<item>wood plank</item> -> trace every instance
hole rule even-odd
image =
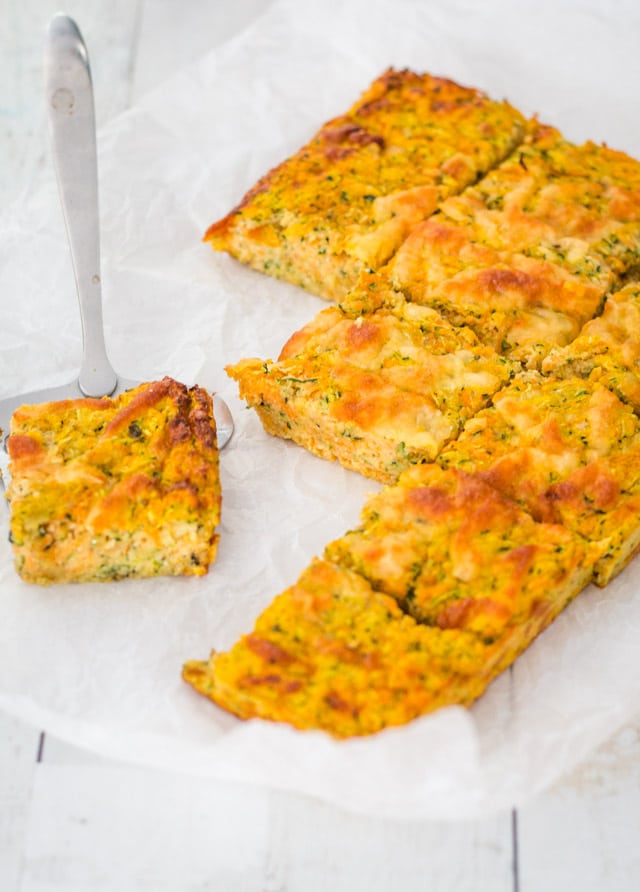
[[[48,732],[43,737],[41,748],[41,762],[47,766],[64,765],[76,765],[80,766],[91,765],[100,765],[105,766],[110,764],[112,760],[54,736]]]
[[[24,841],[27,829],[32,785],[41,735],[39,731],[0,711],[0,889],[10,892],[18,887]]]
[[[584,764],[553,788],[519,811],[518,817],[519,879],[519,892],[551,892],[578,889],[582,892],[636,892],[640,884],[640,715],[637,721],[626,726]]]
[[[459,892],[513,892],[513,878],[511,817],[508,813],[477,821],[448,822],[428,821],[396,821],[350,814],[319,802],[281,793],[271,793],[269,859],[264,878],[264,890],[295,892],[351,892],[355,890],[401,890],[405,892],[447,892],[454,889]]]
[[[102,892],[124,892],[147,889],[162,892],[214,889],[229,892],[262,889],[262,878],[266,857],[268,810],[265,791],[160,772],[117,766],[49,766],[40,764],[36,773],[32,803],[32,816],[27,836],[20,892],[49,892],[54,889],[76,892],[98,889]]]
[[[32,817],[26,843],[21,892],[43,892],[53,887],[72,892],[96,887],[105,892],[152,888],[157,892],[208,888],[228,891],[261,889],[265,892],[307,892],[364,889],[374,892],[399,888],[406,892],[437,890],[512,892],[510,816],[461,823],[417,822],[405,823],[353,815],[296,795],[124,766],[52,765],[45,762],[38,766],[32,803]]]

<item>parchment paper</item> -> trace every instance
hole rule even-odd
[[[425,70],[471,84],[561,127],[573,140],[592,138],[640,156],[640,52],[640,7],[631,2],[408,2],[284,0],[244,32],[165,84],[105,129],[99,137],[106,337],[113,364],[127,377],[149,380],[167,374],[216,389],[227,399],[236,419],[236,434],[222,456],[223,512],[219,558],[208,577],[42,588],[24,585],[14,574],[7,536],[7,511],[0,512],[0,706],[67,739],[110,756],[172,769],[299,790],[355,811],[401,818],[469,818],[520,803],[564,774],[640,709],[640,564],[633,565],[603,592],[590,587],[487,693],[470,713],[456,707],[368,739],[337,743],[326,736],[258,722],[240,723],[195,694],[179,679],[182,662],[230,645],[326,543],[356,523],[362,503],[376,485],[265,434],[254,415],[242,406],[222,366],[245,356],[274,357],[289,334],[323,306],[321,300],[248,270],[200,243],[205,226],[225,213],[261,174],[301,145],[323,121],[345,110],[373,78],[389,65]],[[73,378],[80,363],[80,330],[69,259],[54,181],[46,181],[0,217],[0,396]]]

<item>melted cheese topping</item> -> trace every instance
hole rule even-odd
[[[612,390],[625,402],[629,403],[636,412],[640,412],[640,285],[631,284],[608,297],[602,315],[588,322],[581,331],[579,336],[566,347],[552,351],[542,364],[542,373],[562,377],[582,376],[598,382]]]
[[[509,104],[490,101],[483,93],[440,78],[391,69],[381,76],[346,114],[325,124],[307,145],[260,180],[235,209],[208,229],[205,237],[215,249],[227,251],[245,263],[277,277],[287,279],[331,300],[342,298],[362,270],[384,264],[415,225],[433,213],[441,199],[459,191],[506,156],[523,137],[525,121]]]
[[[596,144],[573,145],[552,128],[515,119],[506,105],[499,107],[445,82],[389,71],[345,117],[329,123],[302,151],[266,176],[207,236],[215,247],[340,303],[291,336],[277,361],[244,360],[228,370],[269,431],[384,482],[398,480],[367,502],[361,525],[327,547],[323,561],[314,561],[296,585],[279,596],[233,650],[187,666],[184,677],[202,693],[238,715],[288,721],[300,728],[322,728],[339,737],[372,732],[450,702],[469,703],[592,577],[604,586],[640,549],[640,427],[626,401],[640,410],[639,286],[612,293],[640,271],[640,164],[626,155]],[[504,126],[502,143],[493,142],[498,117]]]
[[[277,362],[246,360],[226,369],[240,384],[241,396],[260,413],[267,430],[292,439],[314,452],[383,481],[393,480],[404,466],[433,458],[447,441],[456,435],[465,420],[484,405],[513,372],[512,364],[481,344],[469,329],[455,329],[433,310],[410,307],[399,297],[393,307],[354,317],[350,311],[336,307],[326,309],[287,342]]]
[[[10,530],[17,570],[26,581],[41,583],[119,579],[124,577],[174,574],[203,575],[215,557],[220,506],[216,433],[210,396],[199,387],[188,389],[167,377],[161,381],[143,385],[116,398],[70,400],[22,407],[13,414],[9,443],[11,480],[7,495],[11,510]]]
[[[183,677],[204,695],[243,718],[259,717],[288,722],[301,729],[320,728],[339,738],[371,733],[390,725],[402,724],[428,711],[456,700],[462,695],[470,702],[487,682],[497,659],[493,650],[474,636],[421,626],[402,613],[393,599],[377,593],[359,576],[325,561],[316,560],[305,570],[296,584],[276,598],[257,621],[254,631],[241,639],[229,653],[212,654],[209,662],[190,661],[184,668]]]
[[[480,412],[466,424],[459,438],[439,455],[438,462],[442,467],[455,467],[479,474],[500,492],[515,500],[538,520],[559,523],[601,546],[603,554],[596,566],[596,580],[603,585],[624,565],[636,540],[640,535],[637,513],[640,509],[640,423],[629,407],[621,403],[613,393],[600,385],[577,378],[559,380],[530,375],[513,383],[495,396],[493,406]]]
[[[252,633],[242,638],[228,653],[212,654],[208,662],[193,661],[184,666],[184,678],[204,695],[243,718],[259,717],[290,723],[301,729],[320,728],[337,737],[367,734],[402,723],[449,703],[470,704],[496,675],[540,632],[590,577],[590,557],[582,545],[565,530],[538,525],[479,481],[431,466],[412,473],[405,485],[387,488],[365,508],[365,526],[327,549],[327,559],[313,561],[295,585],[278,596],[259,618]],[[388,548],[387,535],[402,534],[398,513],[408,509],[420,522],[403,527],[407,534],[401,559],[409,575],[412,563],[432,575],[440,571],[443,586],[431,589],[426,574],[421,582],[423,618],[429,615],[430,623],[418,623],[399,608],[396,599],[377,589],[381,561],[375,547]],[[486,597],[474,592],[474,585],[491,578],[495,585]],[[360,560],[359,544],[366,539],[368,560]],[[501,532],[486,537],[488,526],[496,522]],[[442,557],[442,565],[430,561]]]
[[[482,339],[533,366],[551,347],[565,345],[577,335],[580,327],[600,310],[605,294],[613,287],[617,276],[635,268],[640,254],[640,165],[624,155],[590,143],[576,147],[551,128],[539,127],[506,161],[461,194],[441,202],[438,213],[413,229],[385,271],[393,285],[413,300],[436,307],[458,324],[470,324]],[[540,326],[540,312],[544,312],[546,325]]]
[[[460,628],[475,632],[485,640],[496,640],[510,623],[525,622],[535,604],[553,596],[546,589],[551,579],[563,586],[585,554],[575,538],[561,526],[539,524],[514,503],[478,477],[459,472],[444,471],[436,465],[425,464],[405,472],[395,484],[372,497],[363,508],[363,525],[327,547],[326,557],[361,574],[377,590],[396,598],[417,621],[442,628]]]

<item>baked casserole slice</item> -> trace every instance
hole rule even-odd
[[[583,324],[598,312],[615,280],[613,273],[601,262],[586,258],[583,250],[578,251],[575,261],[558,263],[549,250],[542,257],[491,245],[478,232],[476,227],[449,220],[439,214],[414,228],[389,265],[379,275],[387,280],[388,287],[400,292],[410,301],[435,308],[454,324],[471,327],[482,343],[491,346],[497,351],[532,368],[536,367],[553,347],[566,345],[577,336]]]
[[[602,262],[618,276],[628,275],[637,268],[640,255],[640,162],[624,153],[590,141],[575,145],[554,128],[540,124],[531,128],[518,148],[503,162],[460,196],[450,198],[441,204],[442,214],[450,220],[474,226],[493,247],[519,251],[531,256],[551,257],[555,263],[581,266],[585,273],[595,274],[598,261]]]
[[[443,450],[436,461],[444,467],[455,467],[481,476],[502,493],[515,500],[538,520],[559,523],[601,548],[602,553],[595,566],[595,581],[603,586],[626,566],[640,546],[640,423],[632,409],[601,384],[575,377],[566,379],[544,378],[536,372],[517,377],[494,396],[490,407],[482,410],[466,423],[458,439]]]
[[[402,291],[411,300],[437,308],[456,324],[469,324],[483,341],[534,367],[552,347],[565,345],[575,338],[583,324],[600,311],[606,294],[635,269],[640,255],[640,163],[623,154],[595,144],[573,145],[552,128],[539,125],[505,161],[462,194],[443,201],[437,214],[415,227],[384,271],[391,286]]]
[[[303,148],[264,176],[225,217],[209,227],[204,240],[255,269],[289,281],[332,301],[343,297],[364,268],[377,268],[390,258],[412,228],[435,211],[441,199],[460,191],[504,158],[523,137],[527,125],[523,116],[507,103],[492,101],[479,91],[431,75],[390,69],[376,80],[347,113],[326,123]]]
[[[553,350],[544,360],[541,367],[542,373],[562,378],[580,376],[596,381],[608,387],[622,400],[632,406],[635,412],[640,414],[640,283],[635,282],[608,296],[601,315],[585,324],[577,338],[567,346]]]
[[[184,574],[203,575],[215,559],[221,500],[215,425],[210,394],[198,386],[189,388],[167,377],[160,381],[143,384],[115,398],[65,400],[19,408],[12,417],[9,440],[11,482],[6,493],[10,506],[10,534],[17,572],[28,582],[45,584]]]
[[[450,704],[470,705],[592,577],[590,548],[562,527],[538,523],[482,481],[431,465],[410,470],[397,484],[386,488],[365,508],[363,528],[330,547],[324,559],[314,559],[295,584],[277,597],[258,618],[252,632],[244,636],[227,652],[213,653],[209,660],[187,662],[182,676],[199,692],[236,716],[287,722],[300,729],[321,729],[339,738],[373,733]],[[379,572],[368,572],[373,563],[380,571],[386,548],[393,576],[404,570],[408,587],[400,597],[379,585]],[[408,613],[414,565],[421,567],[421,621]],[[359,542],[369,538],[369,560],[363,560]],[[402,526],[401,514],[407,507],[416,522]],[[489,590],[481,587],[490,577],[494,586]],[[406,535],[402,544],[397,536],[402,529]]]
[[[325,459],[340,461],[345,467],[386,483],[395,479],[404,467],[433,459],[447,441],[455,437],[466,420],[488,403],[491,395],[512,377],[516,366],[480,342],[469,328],[455,328],[434,310],[407,303],[398,293],[385,297],[379,309],[363,313],[357,303],[326,308],[288,340],[276,362],[249,358],[227,368],[228,374],[239,382],[240,396],[256,410],[267,432],[292,440]],[[376,285],[376,275],[370,274],[370,285]]]

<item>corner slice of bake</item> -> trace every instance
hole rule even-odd
[[[582,267],[584,272],[596,273],[598,263],[604,263],[616,276],[627,275],[637,267],[640,247],[640,162],[624,153],[590,142],[575,144],[564,138],[560,132],[549,126],[540,124],[531,127],[520,146],[503,162],[460,196],[449,198],[441,204],[441,214],[452,220],[474,226],[493,247],[523,252],[531,256],[553,256],[554,262]]]
[[[114,398],[68,400],[21,407],[13,414],[9,440],[11,482],[6,493],[10,506],[10,534],[17,572],[27,581],[39,584],[107,580],[165,575],[204,575],[216,556],[221,499],[215,422],[210,394],[198,386],[189,388],[167,377],[160,381],[143,384]]]
[[[204,240],[255,269],[299,285],[327,299],[339,301],[354,284],[363,269],[380,267],[396,250],[413,226],[433,213],[441,199],[460,191],[504,158],[522,139],[528,123],[509,103],[493,101],[481,92],[432,75],[389,69],[373,83],[347,113],[326,123],[304,147],[259,180],[229,214],[209,227]]]
[[[259,617],[252,632],[242,637],[228,652],[213,652],[208,660],[186,662],[182,676],[198,692],[241,719],[257,718],[288,723],[301,730],[323,730],[338,738],[371,734],[389,726],[405,724],[425,713],[454,702],[471,703],[486,688],[496,661],[492,648],[471,634],[425,627],[403,614],[394,600],[373,590],[361,576],[316,558],[293,585],[277,596]]]
[[[488,402],[490,398],[514,373],[514,365],[491,349],[480,344],[471,329],[455,328],[433,310],[409,304],[397,293],[387,299],[394,302],[368,313],[349,305],[325,309],[289,339],[276,362],[249,358],[227,368],[227,373],[239,383],[241,397],[257,411],[267,432],[292,440],[322,458],[339,461],[345,467],[386,483],[392,480],[408,465],[433,459],[443,445],[456,435],[465,421]],[[376,275],[367,276],[368,284],[376,286]],[[362,285],[368,295],[374,292]]]
[[[640,413],[640,284],[635,281],[607,298],[602,315],[585,324],[577,338],[567,346],[553,350],[544,360],[541,367],[543,374],[563,378],[579,376],[599,382],[610,389],[622,400],[632,406],[636,413]]]
[[[556,379],[531,373],[517,377],[493,397],[492,404],[466,423],[458,439],[443,450],[436,461],[443,467],[455,467],[481,476],[502,493],[516,501],[538,520],[562,524],[600,548],[602,553],[595,566],[595,581],[603,586],[625,567],[640,546],[640,422],[631,409],[601,384],[579,378]]]
[[[475,227],[452,221],[438,214],[416,226],[388,265],[379,274],[387,278],[389,286],[405,295],[409,301],[437,309],[455,325],[466,325],[473,329],[480,341],[501,353],[534,368],[554,346],[563,346],[577,336],[582,325],[598,312],[613,281],[611,273],[601,264],[595,272],[590,266],[585,272],[581,254],[574,264],[556,262],[550,257],[536,257],[491,245]]]
[[[345,565],[344,552],[337,554],[342,563],[315,558],[296,583],[277,597],[256,620],[254,629],[226,652],[212,653],[209,660],[187,662],[182,677],[201,694],[242,719],[257,718],[286,722],[302,730],[320,729],[340,738],[374,733],[386,727],[401,725],[441,707],[455,704],[469,706],[590,580],[592,567],[588,549],[565,529],[536,523],[481,482],[467,485],[463,475],[433,467],[406,472],[416,476],[415,482],[385,488],[364,522],[368,530],[372,515],[379,507],[389,521],[398,507],[398,491],[408,504],[422,503],[422,517],[412,524],[402,550],[387,554],[391,576],[414,562],[424,568],[424,578],[442,576],[432,593],[433,608],[428,621],[418,622],[404,611],[400,600],[377,589],[377,580]],[[479,520],[464,531],[473,539],[464,543],[458,502],[468,499],[468,513],[485,513],[486,525]],[[434,548],[426,549],[419,525],[434,522]],[[384,545],[383,518],[371,531]],[[473,575],[478,586],[493,578],[494,586],[473,591]],[[485,538],[490,524],[496,523],[502,533]],[[524,531],[510,530],[513,523],[524,526]],[[461,588],[460,573],[468,582],[466,590]],[[390,522],[389,533],[398,532]]]

